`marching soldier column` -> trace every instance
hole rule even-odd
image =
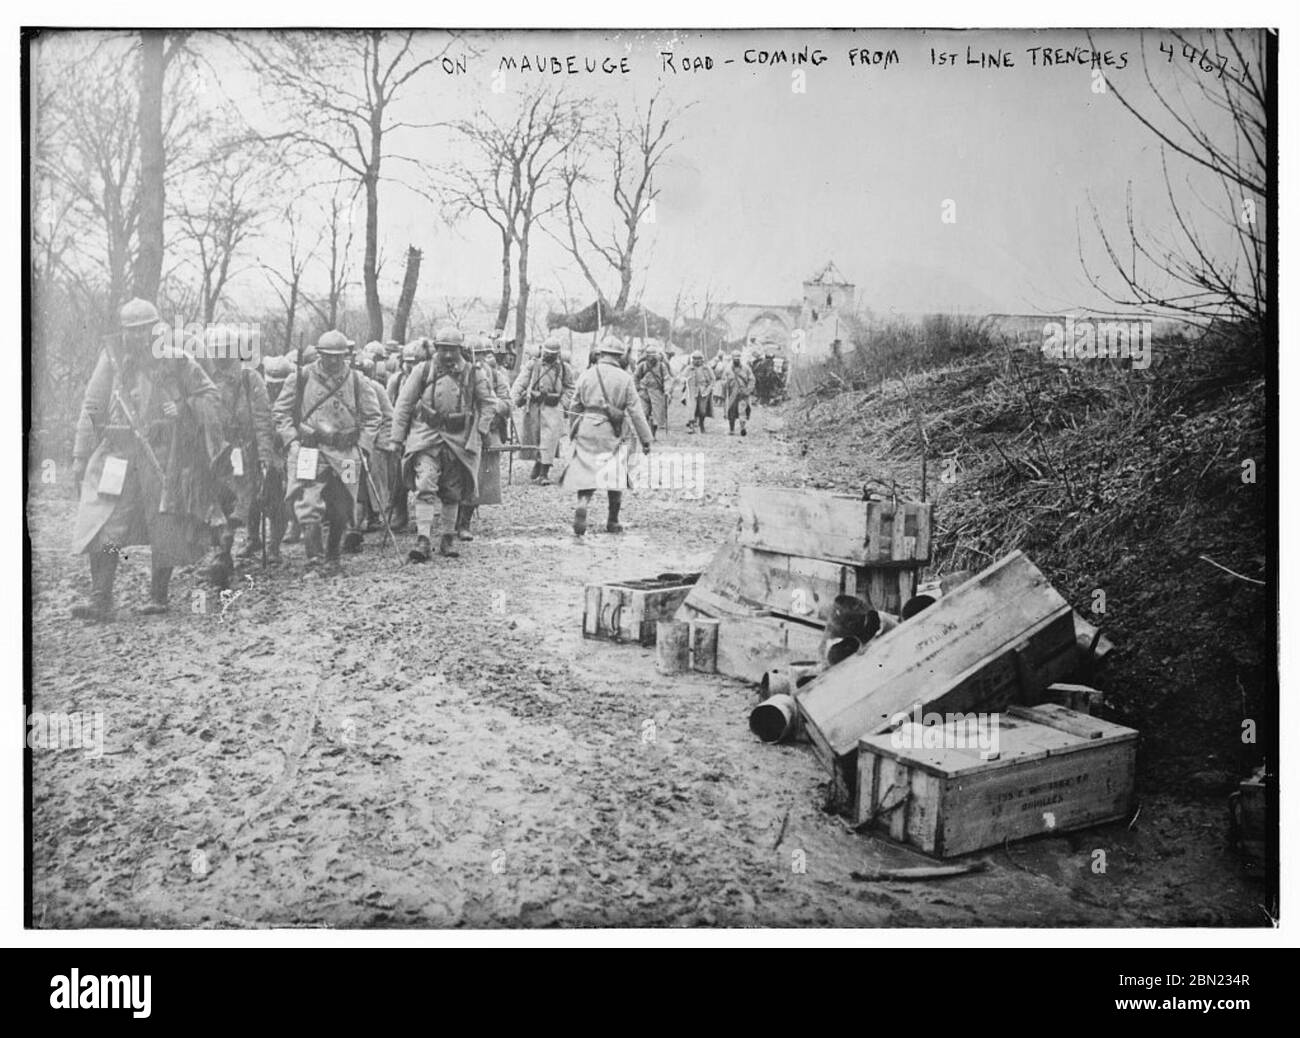
[[[554,333],[527,359],[512,385],[507,373],[514,352],[499,334],[465,337],[457,327],[443,326],[432,340],[416,339],[396,353],[378,341],[354,356],[352,344],[340,330],[326,331],[313,346],[261,361],[265,378],[228,348],[200,364],[172,341],[172,331],[151,303],[134,299],[121,309],[121,332],[105,345],[85,395],[73,456],[81,498],[73,547],[89,556],[92,591],[74,615],[93,620],[109,619],[120,548],[150,544],[153,576],[146,613],[166,611],[172,568],[193,563],[216,546],[208,578],[225,589],[236,571],[232,550],[236,528],[246,530],[238,560],[277,564],[289,514],[301,530],[308,569],[338,565],[341,551],[361,551],[364,531],[408,527],[408,493],[415,493],[415,543],[406,557],[411,563],[458,555],[456,540],[470,542],[477,507],[502,503],[500,458],[512,449],[514,405],[522,409],[523,442],[535,448],[534,484],[547,485],[566,433],[572,449],[559,482],[577,497],[572,526],[577,537],[586,535],[591,501],[599,489],[609,496],[605,531],[621,534],[623,493],[633,485],[638,448],[648,454],[660,429],[666,428],[668,395],[681,388],[692,413],[687,431],[704,431],[715,391],[723,390],[729,425],[745,436],[756,376],[736,351],[726,356],[718,378],[698,350],[676,379],[659,343],[651,339],[634,368],[629,351],[614,335],[601,340],[593,362],[577,378]]]

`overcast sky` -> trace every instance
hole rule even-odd
[[[1088,287],[1079,268],[1077,227],[1082,227],[1085,253],[1101,268],[1089,199],[1114,231],[1123,231],[1125,187],[1131,182],[1137,223],[1167,235],[1171,225],[1157,142],[1107,91],[1099,94],[1090,65],[1034,63],[1029,48],[1093,48],[1111,53],[1106,79],[1145,109],[1152,107],[1137,31],[1085,32],[796,31],[748,32],[516,32],[475,36],[464,73],[431,72],[399,103],[403,120],[446,121],[469,116],[481,104],[503,115],[540,83],[634,107],[662,87],[664,100],[686,110],[675,127],[680,139],[662,173],[654,219],[639,248],[636,285],[652,309],[668,310],[681,287],[733,301],[775,303],[799,298],[801,280],[832,259],[872,310],[1052,311],[1104,303]],[[474,216],[450,229],[430,200],[389,184],[380,198],[385,300],[395,301],[402,251],[411,243],[426,251],[421,297],[498,295],[499,244],[494,227]],[[1229,134],[1224,114],[1198,100],[1194,80],[1207,75],[1186,62],[1169,33],[1147,32],[1145,49],[1156,85],[1181,92],[1207,133]],[[531,264],[534,287],[591,299],[572,261],[542,233],[537,235]],[[491,88],[503,58],[524,58],[626,59],[630,73],[539,74],[508,71],[501,94]],[[410,129],[390,144],[435,171],[449,156],[446,131]],[[250,75],[223,73],[221,89],[264,127],[266,115]],[[1181,191],[1187,179],[1207,199],[1228,204],[1217,184],[1173,155],[1170,170]],[[747,49],[794,52],[806,48],[827,58],[822,64],[746,64]],[[854,67],[848,56],[857,49],[898,53],[892,67]],[[691,58],[711,57],[713,70],[665,72],[660,54],[669,49],[679,70]],[[968,51],[1009,57],[1014,67],[991,68],[968,64]],[[1212,240],[1228,248],[1228,223],[1212,228],[1220,213],[1201,218]],[[265,290],[249,275],[231,291],[251,297]],[[446,36],[433,32],[420,41],[430,54],[441,48]],[[933,65],[930,49],[956,55],[956,65]],[[805,73],[805,92],[791,90],[794,70]],[[955,224],[942,221],[946,199],[955,204]],[[611,296],[618,288],[612,273],[604,283]],[[1158,47],[1172,42],[1173,61]]]

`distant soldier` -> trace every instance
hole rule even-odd
[[[92,589],[88,601],[72,609],[75,617],[99,621],[113,620],[113,587],[120,549],[131,545],[150,544],[152,572],[149,603],[140,610],[145,614],[166,613],[171,574],[175,566],[193,564],[210,546],[211,532],[223,522],[213,468],[225,449],[218,391],[198,363],[168,339],[154,336],[161,319],[154,304],[134,298],[120,309],[120,341],[102,349],[84,396],[75,439],[73,478],[81,490],[72,550],[89,555]]]
[[[549,472],[556,457],[565,422],[564,415],[574,395],[575,377],[572,366],[562,360],[560,338],[552,333],[542,346],[539,357],[525,363],[512,387],[513,402],[524,410],[522,443],[540,447],[530,478],[540,485],[550,485]]]
[[[315,345],[319,360],[291,373],[272,411],[281,440],[288,446],[288,500],[292,503],[305,543],[308,568],[317,568],[322,562],[337,563],[343,535],[352,526],[362,473],[362,450],[370,451],[380,428],[380,413],[375,396],[361,374],[351,368],[348,361],[352,343],[337,329],[325,332]],[[328,524],[328,541],[322,549],[323,525]]]
[[[771,400],[771,384],[774,350],[769,346],[765,354],[756,358],[752,366],[754,377],[754,398],[761,405],[767,405]]]
[[[243,526],[246,540],[240,559],[252,559],[262,551],[260,528],[263,501],[273,503],[266,513],[274,517],[284,497],[284,466],[271,414],[271,403],[264,381],[256,371],[243,365],[231,343],[215,343],[217,355],[207,361],[208,371],[221,396],[225,436],[230,451],[217,470],[222,481],[221,501],[227,524],[219,538],[217,558],[210,575],[219,588],[227,588],[235,570],[231,554],[235,529]],[[279,561],[280,544],[273,531],[267,542],[268,561]]]
[[[263,379],[270,403],[274,403],[289,373],[293,369],[293,365],[288,356],[268,356],[262,358],[262,369]]]
[[[644,355],[636,367],[634,377],[639,397],[648,420],[653,438],[657,438],[657,428],[667,426],[667,396],[672,380],[671,369],[657,341],[652,339],[646,346]]]
[[[737,420],[740,424],[740,433],[742,437],[747,435],[746,426],[751,413],[749,400],[754,388],[754,374],[748,365],[744,363],[740,349],[732,350],[730,362],[724,371],[722,381],[727,420],[729,425],[729,435],[735,435]]]
[[[508,441],[508,424],[511,413],[510,382],[505,372],[500,369],[494,355],[494,344],[485,334],[472,337],[472,351],[477,365],[488,377],[491,389],[496,402],[492,420],[484,447],[499,447]],[[500,476],[500,453],[484,449],[480,456],[476,491],[475,496],[462,502],[458,512],[457,534],[460,540],[472,541],[471,523],[479,505],[498,505],[502,503]]]
[[[449,557],[459,556],[454,547],[461,503],[476,500],[479,460],[484,440],[496,413],[496,402],[487,373],[461,356],[465,338],[458,328],[446,327],[439,330],[434,339],[436,358],[417,367],[403,385],[394,413],[391,440],[404,445],[402,476],[416,492],[417,543],[408,556],[412,562],[426,563],[432,554],[433,527],[441,511],[439,554]]]
[[[691,355],[689,364],[678,377],[674,385],[681,384],[684,388],[684,402],[690,410],[691,415],[687,427],[687,433],[695,433],[697,426],[701,433],[705,433],[705,419],[712,416],[712,392],[714,377],[711,369],[705,365],[702,351],[696,350]]]
[[[571,430],[574,452],[562,478],[562,485],[579,496],[573,523],[574,534],[580,538],[586,531],[589,505],[595,490],[604,489],[608,494],[607,533],[621,533],[620,513],[623,491],[632,485],[629,451],[631,444],[625,426],[629,420],[645,454],[650,453],[652,435],[631,375],[620,366],[625,352],[621,343],[612,336],[600,344],[595,362],[577,380],[572,408],[575,413]]]

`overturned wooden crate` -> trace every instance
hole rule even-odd
[[[685,574],[662,574],[656,577],[586,585],[584,596],[583,635],[588,637],[620,642],[635,642],[646,647],[655,645],[657,621],[672,619],[699,577],[699,573]]]
[[[890,733],[862,738],[858,747],[856,823],[874,825],[894,839],[938,857],[955,856],[1046,833],[1068,831],[1127,817],[1132,807],[1138,732],[1053,704],[1029,708],[1014,706],[990,717],[969,716],[931,725],[909,722]]]
[[[851,803],[860,738],[895,728],[915,706],[936,711],[997,710],[1011,703],[1037,703],[1047,685],[1069,678],[1079,662],[1073,610],[1022,552],[1016,551],[966,582],[921,613],[869,642],[862,652],[829,669],[801,689],[796,699],[815,750],[833,777],[832,799]]]

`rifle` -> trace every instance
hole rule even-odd
[[[116,387],[123,377],[122,370],[110,344],[116,337],[111,335],[104,338],[105,352],[114,370],[115,375],[114,387],[111,391],[112,403],[120,409],[147,459],[157,474],[161,484],[165,484],[166,478],[165,473],[145,435],[141,432],[137,420],[122,395]]]
[[[369,466],[366,461],[366,451],[358,445],[358,454],[361,466],[372,501],[376,503],[375,512],[380,513],[378,492],[370,472]],[[384,509],[382,513],[382,521],[387,538],[391,540],[395,552],[397,553],[399,564],[403,561],[395,536],[392,532],[388,516],[388,510]]]

